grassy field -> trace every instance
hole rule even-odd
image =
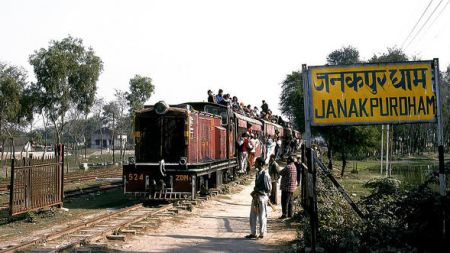
[[[383,164],[383,176],[380,172],[380,160],[364,160],[360,161],[352,160],[348,161],[344,174],[341,178],[342,161],[333,161],[333,174],[339,182],[355,201],[361,200],[361,197],[366,196],[370,193],[370,189],[366,188],[363,186],[367,181],[378,178],[385,177],[385,164]],[[419,166],[438,165],[437,154],[428,153],[421,156],[413,156],[397,158],[391,162],[393,166]],[[401,178],[395,175],[392,176],[401,179]],[[446,162],[450,161],[447,156]]]

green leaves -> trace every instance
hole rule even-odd
[[[30,64],[33,66],[37,81],[33,86],[33,92],[40,102],[38,104],[38,108],[45,111],[55,126],[55,130],[60,133],[64,125],[64,117],[66,113],[71,107],[75,107],[77,111],[84,113],[88,113],[94,102],[95,95],[97,88],[96,83],[103,68],[103,63],[100,58],[96,56],[92,48],[85,49],[81,39],[75,38],[70,36],[60,41],[51,41],[48,49],[41,48],[33,53],[29,59]]]
[[[304,132],[304,125],[305,127],[304,119],[303,90],[302,73],[299,71],[294,71],[290,74],[288,74],[282,84],[282,91],[280,97],[280,111],[290,119],[293,119],[298,129],[302,132]]]
[[[28,89],[26,79],[26,71],[22,68],[5,64],[0,62],[0,137],[6,137],[2,136],[5,132],[9,132],[8,128],[18,124],[22,118],[31,119],[32,117],[29,101],[24,95],[27,94]]]
[[[150,98],[151,95],[154,91],[154,86],[150,77],[141,76],[136,74],[134,78],[130,79],[129,83],[130,91],[126,96],[130,110],[131,115],[135,111],[143,108],[145,101]]]

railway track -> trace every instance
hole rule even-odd
[[[94,180],[97,178],[121,177],[122,177],[122,169],[120,168],[107,168],[105,169],[94,169],[90,171],[76,172],[65,174],[64,179],[64,184],[68,184],[87,181]],[[8,185],[10,184],[9,180],[5,180],[0,182],[0,195],[3,194],[8,194],[9,192]]]
[[[124,234],[117,234],[117,230],[127,233],[133,233],[133,228],[140,228],[147,224],[152,223],[149,218],[158,218],[160,214],[164,214],[174,207],[172,204],[154,208],[152,207],[146,207],[141,204],[132,206],[110,213],[104,214],[68,227],[50,234],[44,235],[26,242],[16,245],[10,245],[0,250],[1,253],[14,252],[18,250],[48,252],[59,252],[66,249],[86,244],[107,236],[114,238],[122,238]]]
[[[142,204],[139,204],[101,215],[88,220],[82,220],[76,224],[57,230],[50,234],[45,234],[41,236],[19,244],[11,245],[0,247],[0,253],[14,252],[18,250],[22,252],[61,252],[68,249],[85,245],[92,244],[101,239],[106,238],[112,240],[125,240],[128,234],[134,235],[146,229],[157,226],[168,217],[172,217],[178,214],[180,210],[190,210],[194,207],[209,199],[209,197],[202,197],[195,200],[179,200],[176,202],[156,207],[147,207]],[[232,187],[236,185],[242,184],[249,178],[245,177],[225,185],[220,189],[211,191],[211,196],[215,196],[223,191],[226,192]]]
[[[87,187],[73,190],[68,190],[64,192],[64,198],[67,199],[80,196],[98,192],[105,191],[117,188],[122,187],[122,183],[121,182],[119,183],[110,183],[94,186]],[[4,201],[6,202],[0,202],[0,209],[8,208],[9,206],[9,201]]]

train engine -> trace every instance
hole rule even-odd
[[[216,188],[226,181],[238,164],[234,155],[234,138],[227,108],[223,106],[206,103],[188,103],[169,106],[161,100],[153,106],[149,106],[135,113],[134,129],[135,147],[135,161],[123,166],[124,193],[143,194],[152,199],[167,199],[194,198],[197,194],[207,192],[212,188]]]

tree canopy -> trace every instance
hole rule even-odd
[[[22,118],[30,119],[33,115],[29,109],[30,107],[29,100],[29,96],[27,95],[29,88],[26,80],[27,76],[26,72],[23,68],[10,65],[0,62],[0,135],[4,138],[4,133],[8,133],[10,136],[10,127],[19,123]]]
[[[143,108],[145,101],[150,98],[154,90],[154,86],[151,78],[139,75],[135,75],[134,77],[130,79],[129,84],[129,93],[127,93],[126,97],[128,101],[128,104],[130,108],[130,114],[139,109]]]
[[[37,107],[47,115],[55,128],[57,142],[60,142],[61,133],[65,123],[64,119],[68,110],[73,107],[79,112],[84,113],[88,113],[94,102],[95,95],[97,88],[96,83],[103,68],[103,62],[95,53],[92,48],[85,49],[81,39],[75,38],[69,36],[59,41],[52,40],[48,48],[42,48],[36,51],[30,56],[29,61],[33,67],[37,82],[33,84],[33,88],[34,94],[38,99]]]
[[[300,71],[293,71],[292,73],[287,75],[281,86],[282,90],[280,97],[280,108],[281,112],[285,115],[291,120],[293,120],[297,128],[303,133],[305,128],[304,117],[303,89],[302,74]]]

